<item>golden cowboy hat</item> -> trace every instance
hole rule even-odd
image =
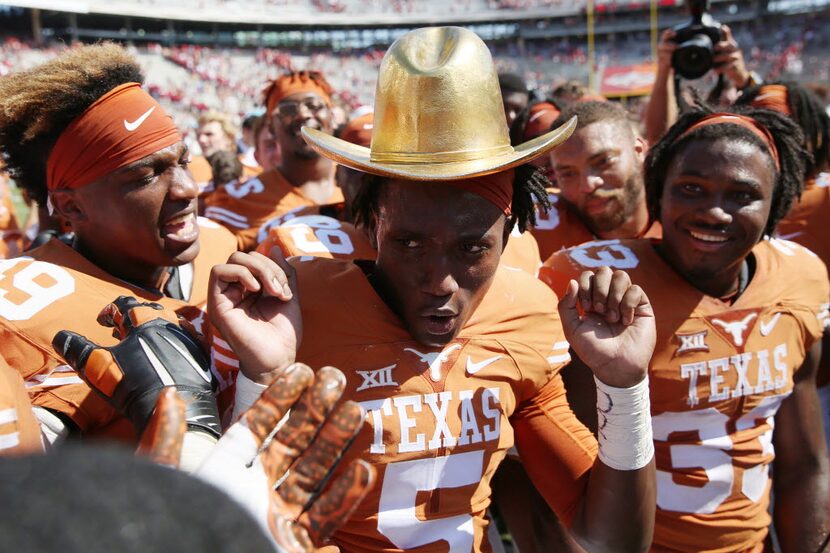
[[[511,146],[496,72],[489,49],[475,33],[460,27],[431,27],[411,31],[393,43],[383,58],[379,72],[374,109],[374,124],[370,148],[355,145],[309,127],[301,129],[305,140],[320,154],[346,166],[369,173],[412,180],[459,180],[507,170],[540,156],[566,140],[577,126],[575,117],[559,128],[515,147]]]

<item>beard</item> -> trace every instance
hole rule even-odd
[[[294,153],[297,158],[307,160],[315,160],[319,158],[320,154],[310,146],[306,145],[305,147],[301,147],[294,150]]]
[[[581,208],[577,207],[577,211],[582,221],[594,235],[611,232],[615,230],[627,222],[634,214],[641,198],[644,193],[644,180],[640,171],[634,171],[626,180],[623,188],[610,191],[604,190],[597,190],[591,195],[586,197],[584,201],[599,197],[609,199],[613,208],[610,212],[593,215],[589,215]]]

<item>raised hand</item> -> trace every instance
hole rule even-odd
[[[750,76],[742,52],[729,27],[725,25],[722,27],[723,39],[714,45],[714,72],[724,75],[736,85],[739,89],[745,86]]]
[[[297,296],[294,271],[284,260],[279,248],[273,248],[269,257],[256,253],[233,253],[226,264],[216,266],[212,269],[209,286],[208,311],[212,323],[229,343],[240,362],[240,369],[249,379],[262,384],[269,384],[278,373],[293,363],[302,335],[301,313]]]
[[[57,333],[52,342],[53,347],[94,391],[131,421],[139,435],[143,434],[163,387],[174,387],[185,401],[187,426],[207,433],[217,438],[222,434],[208,361],[198,344],[176,324],[174,315],[165,311],[159,304],[139,302],[135,297],[121,296],[103,309],[98,318],[100,324],[113,327],[115,336],[121,339],[120,344],[105,348],[76,333],[64,330]]]
[[[281,551],[307,553],[320,546],[346,520],[372,486],[375,470],[363,460],[355,460],[332,482],[327,481],[336,465],[363,424],[364,414],[359,405],[352,401],[338,402],[345,385],[345,377],[336,369],[326,366],[315,375],[306,365],[294,364],[284,371],[218,443],[214,450],[195,474],[225,491],[249,510],[274,539]]]
[[[677,44],[674,39],[676,35],[675,31],[671,29],[666,29],[661,34],[657,48],[658,60],[658,68],[661,72],[666,73],[672,68],[672,57],[677,47]]]
[[[584,363],[590,367],[596,377],[609,386],[627,388],[639,383],[646,375],[656,340],[656,330],[653,311],[645,292],[638,285],[633,285],[626,272],[603,267],[595,272],[584,271],[577,280],[571,280],[565,294],[559,302],[559,312],[566,338],[575,352]]]

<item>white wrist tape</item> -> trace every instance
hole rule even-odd
[[[259,384],[249,379],[240,371],[237,375],[235,392],[234,407],[231,420],[234,422],[257,401],[267,386]]]
[[[608,386],[595,377],[597,392],[599,458],[606,465],[617,470],[637,470],[648,464],[654,456],[648,376],[636,385],[629,388],[619,388]]]

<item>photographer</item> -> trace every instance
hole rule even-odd
[[[658,48],[657,71],[655,81],[646,111],[645,123],[646,129],[646,138],[649,144],[655,144],[665,132],[678,119],[678,103],[676,98],[674,85],[675,77],[675,69],[673,65],[674,54],[678,47],[676,29],[668,29],[662,32]],[[735,101],[736,95],[724,94],[733,87],[737,94],[750,85],[757,84],[759,80],[747,69],[742,53],[729,27],[721,25],[721,40],[713,45],[713,71],[720,77],[718,85],[710,94],[709,101],[715,104],[729,105]]]

